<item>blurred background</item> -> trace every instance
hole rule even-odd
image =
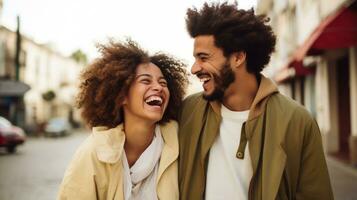
[[[78,110],[74,107],[79,72],[98,56],[96,44],[106,42],[108,38],[123,39],[130,37],[152,53],[161,51],[174,55],[191,66],[193,62],[192,51],[193,42],[186,32],[184,19],[187,8],[194,6],[199,7],[203,4],[204,0],[184,1],[163,0],[141,1],[105,0],[0,0],[0,200],[47,200],[54,199],[66,167],[78,145],[84,140],[90,131],[83,125]],[[266,14],[271,18],[270,23],[278,38],[275,52],[268,67],[264,70],[264,74],[274,79],[282,93],[298,101],[308,109],[317,121],[320,127],[333,188],[336,199],[357,199],[357,4],[355,0],[240,0],[237,5],[242,9],[249,9],[253,7],[257,14]],[[201,90],[201,85],[194,77],[190,77],[191,81],[188,94]]]

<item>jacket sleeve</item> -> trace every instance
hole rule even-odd
[[[300,171],[296,194],[296,200],[312,200],[321,199],[328,200],[333,199],[333,195],[331,187],[330,180],[326,163],[322,145],[321,136],[318,126],[314,119],[310,118],[305,128],[304,135],[302,152],[301,159]]]
[[[92,164],[92,151],[85,147],[88,145],[84,144],[77,150],[70,164],[65,173],[64,177],[60,186],[59,192],[57,198],[59,200],[96,200],[97,198],[96,186],[94,172]]]

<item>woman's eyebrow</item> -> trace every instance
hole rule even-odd
[[[149,74],[140,74],[136,76],[136,79],[143,76],[151,78],[153,78],[153,76]],[[161,80],[162,79],[166,80],[167,79],[163,76],[159,76],[161,77],[157,78]]]
[[[152,78],[152,75],[148,74],[140,74],[135,77],[137,78],[144,76],[147,77]]]
[[[166,78],[164,76],[160,76],[159,79],[160,81],[162,79],[166,81]]]

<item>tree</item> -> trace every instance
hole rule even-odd
[[[77,62],[83,64],[87,64],[88,60],[87,55],[79,49],[77,50],[71,54],[71,58],[72,58]]]
[[[55,99],[56,95],[54,91],[52,90],[48,90],[48,91],[43,93],[42,96],[42,97],[45,101],[50,102],[54,99]]]

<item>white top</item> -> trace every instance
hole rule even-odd
[[[236,158],[236,155],[240,141],[242,124],[248,119],[249,110],[247,111],[238,112],[232,111],[222,105],[221,113],[222,117],[219,134],[210,150],[207,173],[205,200],[222,200],[233,199],[241,200],[248,199],[248,190],[250,181],[252,177],[252,169],[250,156],[248,150],[248,144],[245,150],[244,160]]]
[[[160,131],[160,127],[157,125],[155,129],[155,135],[151,143],[140,156],[133,166],[130,169],[128,163],[127,158],[123,150],[123,156],[124,182],[124,200],[140,200],[144,199],[151,200],[157,200],[157,191],[156,193],[158,170],[159,162],[161,155],[164,143]]]

